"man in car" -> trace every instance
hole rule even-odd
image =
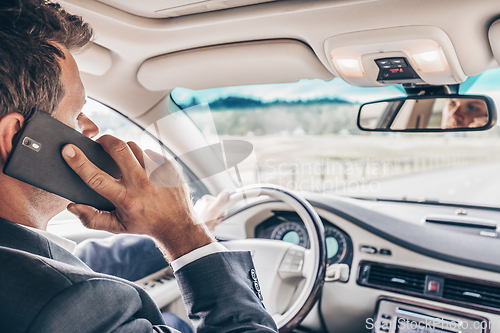
[[[99,211],[92,207],[76,204],[0,173],[0,332],[175,332],[165,326],[159,310],[144,290],[129,281],[94,272],[65,249],[67,242],[45,231],[48,221],[55,215],[66,208],[77,216],[86,227],[114,232],[149,235],[154,238],[174,270],[189,316],[198,332],[258,331],[263,332],[277,332],[275,323],[262,304],[256,275],[250,254],[246,252],[229,252],[216,242],[194,211],[189,192],[175,166],[153,152],[144,152],[133,142],[126,143],[111,136],[103,136],[97,140],[116,162],[121,172],[121,179],[114,179],[93,165],[76,146],[68,145],[63,148],[62,155],[67,163],[89,186],[112,202],[116,208],[113,212]],[[0,165],[5,165],[18,133],[35,112],[45,112],[89,137],[97,136],[98,128],[81,111],[85,101],[85,93],[76,64],[70,52],[86,47],[92,37],[92,30],[78,17],[70,15],[58,5],[41,0],[4,0],[0,5]],[[156,179],[147,179],[145,164],[157,166]]]
[[[441,128],[445,129],[460,128],[475,128],[485,126],[488,121],[488,111],[485,102],[475,99],[465,99],[449,98],[443,110],[441,125]]]

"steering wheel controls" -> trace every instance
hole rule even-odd
[[[283,259],[280,265],[279,270],[279,274],[282,279],[299,278],[303,278],[302,271],[304,260],[304,250],[300,249],[296,247],[292,247],[292,248],[288,250]]]

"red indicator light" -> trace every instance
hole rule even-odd
[[[393,73],[403,72],[403,69],[402,68],[398,68],[396,69],[390,69],[390,72]]]
[[[428,291],[433,292],[438,292],[439,290],[440,285],[439,282],[435,281],[429,281],[428,286]]]

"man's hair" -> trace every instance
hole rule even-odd
[[[93,39],[93,32],[90,26],[79,17],[68,13],[58,4],[45,0],[1,0],[0,9],[0,117],[12,112],[18,112],[28,119],[32,116],[35,110],[51,113],[56,109],[65,94],[63,84],[61,80],[61,69],[58,61],[65,58],[60,46],[64,47],[73,52],[81,50]]]

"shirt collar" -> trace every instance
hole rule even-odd
[[[42,230],[19,224],[20,225],[30,230],[35,232],[53,242],[61,247],[67,251],[73,254],[77,245],[76,242],[70,240],[59,236],[44,230]]]

